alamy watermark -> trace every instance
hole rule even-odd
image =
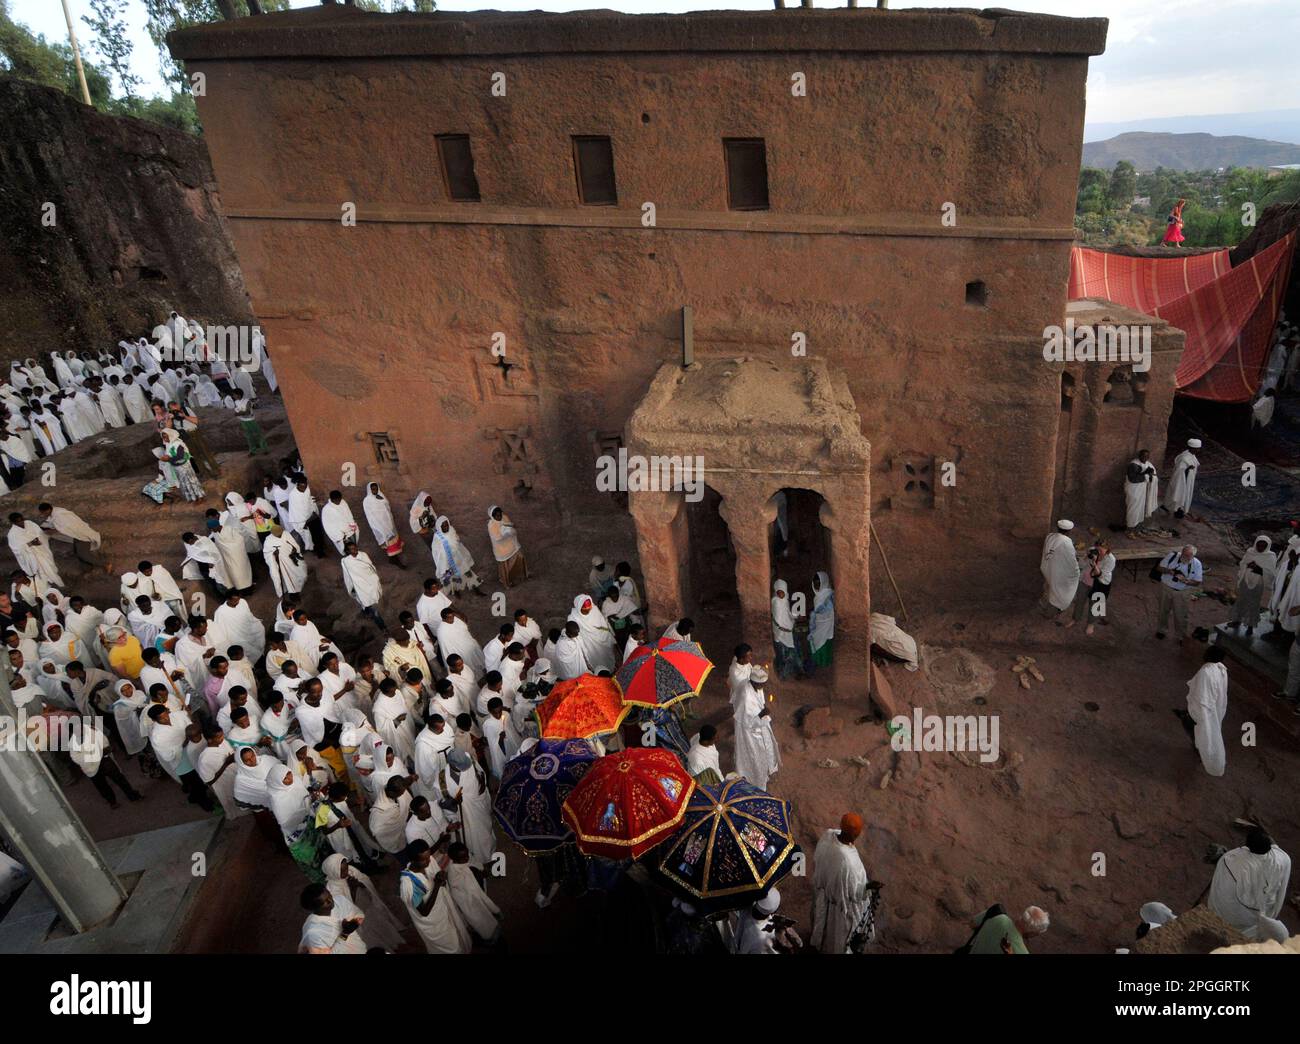
[[[912,716],[899,715],[891,719],[891,748],[896,751],[978,753],[980,762],[995,763],[1000,756],[999,719],[998,715],[947,715],[925,714],[921,707],[915,707]]]
[[[604,453],[596,460],[596,489],[601,492],[683,492],[686,502],[699,503],[704,497],[704,461],[701,455],[670,456],[629,454],[625,448],[619,448],[616,454]]]
[[[1134,373],[1148,372],[1151,364],[1151,326],[1139,324],[1132,325],[1088,324],[1076,329],[1073,318],[1067,318],[1063,326],[1046,326],[1043,330],[1043,358],[1050,362],[1098,362],[1131,364]]]
[[[158,347],[161,359],[166,362],[202,362],[218,358],[229,365],[250,368],[258,364],[260,351],[264,338],[259,325],[239,324],[202,326],[190,323],[180,340],[171,324],[160,324],[153,329],[152,336]]]
[[[37,714],[29,716],[21,707],[16,716],[0,715],[0,753],[30,750],[41,751],[55,751],[102,756],[106,747],[103,720],[95,716],[79,716],[69,713]]]

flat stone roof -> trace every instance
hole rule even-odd
[[[605,10],[563,13],[519,12],[376,13],[336,4],[241,18],[178,30],[167,37],[173,57],[183,60],[242,60],[268,58],[442,57],[612,53],[971,52],[1090,56],[1103,53],[1108,22],[1105,18],[1073,18],[990,9],[816,9],[808,8],[631,15]]]

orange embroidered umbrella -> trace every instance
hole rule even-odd
[[[578,849],[585,854],[615,859],[636,859],[676,832],[696,785],[676,756],[664,748],[632,748],[607,755],[594,763],[562,804],[562,816],[576,836]]]
[[[559,682],[535,711],[543,739],[588,739],[615,732],[632,707],[623,705],[622,694],[614,679],[585,674],[576,678]]]

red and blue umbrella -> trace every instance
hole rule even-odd
[[[579,850],[585,854],[602,856],[615,860],[636,859],[675,832],[696,785],[675,754],[663,748],[632,748],[600,758],[586,773],[563,804],[563,819],[573,830]]]
[[[562,804],[598,758],[587,742],[575,739],[559,740],[542,739],[534,747],[510,760],[503,769],[501,782],[494,803],[494,815],[507,835],[530,855],[544,854],[574,840],[574,835],[562,817]]]
[[[800,849],[793,837],[789,803],[765,792],[739,777],[714,786],[696,785],[678,829],[657,853],[657,871],[671,886],[701,912],[713,912],[747,906],[761,899],[777,882],[790,873]]]
[[[648,707],[666,707],[698,694],[713,667],[698,643],[661,637],[655,644],[637,646],[616,673],[615,678],[622,691],[624,703]]]

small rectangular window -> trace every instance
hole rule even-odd
[[[617,197],[611,139],[604,136],[573,136],[574,159],[580,202],[585,205],[617,205]]]
[[[769,208],[769,202],[765,143],[763,139],[723,139],[727,171],[728,197],[728,208],[734,210],[763,210]]]
[[[449,198],[455,201],[480,202],[480,191],[475,172],[469,136],[464,134],[445,134],[436,136],[445,185]]]

